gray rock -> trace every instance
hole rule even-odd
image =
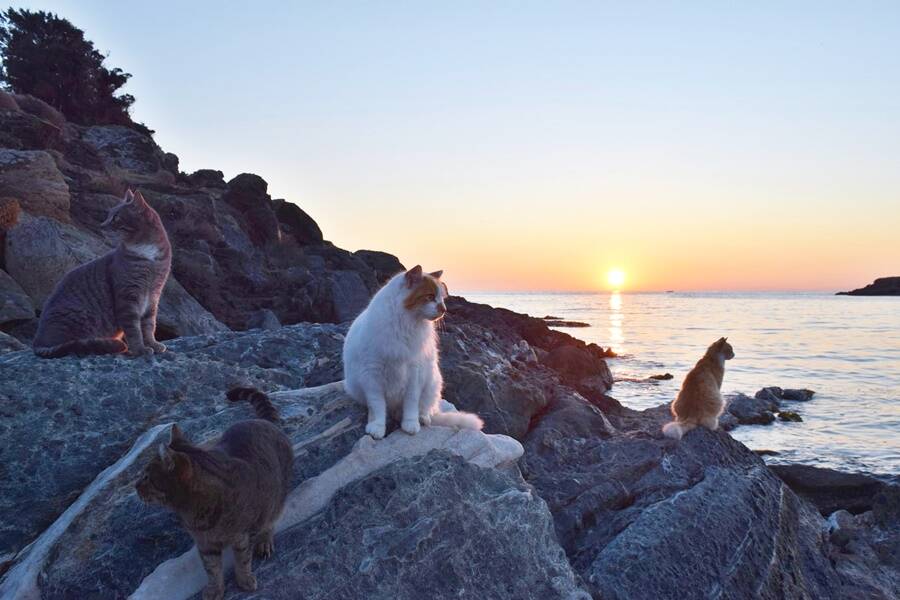
[[[0,324],[7,322],[34,318],[35,314],[34,307],[31,299],[12,277],[0,268]]]
[[[284,532],[279,537],[275,559],[256,565],[256,576],[262,583],[255,594],[244,594],[231,588],[226,598],[296,598],[299,589],[306,598],[336,597],[391,600],[429,598],[590,598],[578,585],[577,579],[555,539],[552,521],[543,501],[525,486],[492,469],[480,468],[442,452],[434,451],[423,457],[400,460],[341,490],[319,515]]]
[[[69,221],[70,190],[62,174],[57,167],[51,155],[43,151],[28,151],[3,148],[0,152],[0,196],[10,196],[18,199],[23,210],[33,215],[48,216],[65,221]]]
[[[304,211],[297,204],[281,199],[277,199],[272,202],[278,220],[284,227],[287,233],[295,239],[301,246],[306,245],[321,244],[323,240],[323,235],[317,223]]]
[[[367,305],[370,298],[370,292],[360,276],[356,271],[335,271],[330,276],[331,282],[332,298],[336,322],[343,322],[352,321]]]
[[[383,284],[396,274],[406,270],[405,268],[395,256],[384,252],[369,250],[359,250],[352,253],[366,262],[375,272],[376,278],[379,284]]]
[[[771,465],[770,468],[797,494],[805,498],[818,508],[822,515],[826,516],[837,510],[844,510],[857,514],[873,509],[873,497],[887,487],[885,483],[867,475],[842,472],[830,469],[797,464],[789,465]]]
[[[6,271],[28,293],[36,307],[40,307],[60,280],[68,271],[101,255],[111,249],[104,242],[80,228],[45,217],[32,217],[23,214],[16,225],[6,233],[5,248]]]
[[[811,400],[815,393],[813,390],[805,389],[784,389],[781,398],[788,401],[807,401]]]
[[[727,405],[725,410],[737,419],[738,423],[743,424],[767,424],[772,423],[775,419],[774,412],[778,410],[779,406],[776,400],[770,397],[750,397],[743,394],[737,394],[735,395],[726,397]]]

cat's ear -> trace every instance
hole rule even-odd
[[[439,270],[434,272],[429,273],[429,276],[433,277],[435,279],[440,279],[443,273],[443,270]]]
[[[166,471],[173,471],[175,466],[174,456],[175,452],[165,444],[160,443],[158,447],[158,455]]]
[[[127,189],[123,200],[125,204],[130,204],[135,200],[135,196],[131,189]]]
[[[173,424],[170,431],[170,438],[169,445],[179,442],[186,442],[187,439],[184,433],[181,429],[177,424]]]
[[[423,273],[422,268],[419,264],[405,273],[405,279],[406,283],[409,288],[413,288],[421,282],[423,278]]]
[[[722,340],[723,343],[727,342],[728,337],[723,337]]]
[[[146,200],[145,199],[140,191],[136,191],[134,194],[134,198],[136,203],[140,206],[146,206],[147,204]]]

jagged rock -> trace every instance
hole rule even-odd
[[[885,483],[867,475],[841,472],[831,469],[802,465],[771,465],[770,467],[795,493],[807,499],[818,508],[822,515],[826,516],[837,510],[842,509],[857,514],[873,509],[873,498],[886,487]]]
[[[0,270],[0,324],[11,321],[24,320],[34,318],[35,314],[34,307],[31,299],[23,289],[4,270]]]
[[[301,245],[321,244],[323,240],[323,235],[317,223],[304,211],[297,205],[282,199],[277,199],[272,202],[278,220],[289,234]]]
[[[811,400],[815,393],[814,391],[807,389],[784,389],[782,393],[781,399],[788,401],[807,401]]]
[[[353,255],[360,258],[375,272],[375,276],[379,285],[386,283],[389,279],[398,273],[406,270],[397,257],[385,252],[366,250],[357,250]]]
[[[223,198],[226,202],[238,210],[245,219],[245,229],[251,240],[257,246],[262,246],[280,241],[280,231],[277,218],[273,208],[271,199],[267,192],[267,183],[257,175],[244,173],[237,176],[228,182],[228,188]]]
[[[774,386],[769,387],[763,388],[756,392],[755,398],[768,401],[777,405],[781,401],[810,401],[816,392],[808,389],[784,389]]]
[[[175,177],[165,166],[165,155],[150,137],[130,127],[119,125],[99,125],[85,128],[80,139],[96,150],[103,162],[106,169],[114,176],[133,185],[150,184],[172,185],[175,181]]]
[[[109,247],[104,242],[81,229],[46,217],[31,217],[23,215],[18,224],[7,232],[5,243],[5,269],[28,294],[36,307],[40,307],[63,276],[74,267],[87,262],[108,251]]]
[[[739,424],[767,424],[772,423],[775,419],[774,412],[779,409],[777,401],[771,398],[755,397],[750,397],[741,393],[726,397],[726,411],[736,418]]]
[[[227,188],[222,171],[210,169],[200,169],[187,176],[190,185],[197,187],[218,188]]]
[[[9,196],[17,198],[22,209],[34,215],[48,216],[63,221],[69,221],[70,194],[69,187],[53,159],[47,152],[35,150],[16,150],[0,147],[0,196]]]

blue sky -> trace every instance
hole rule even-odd
[[[137,97],[133,116],[156,130],[159,144],[180,156],[182,169],[219,168],[228,176],[255,171],[269,182],[272,195],[299,203],[318,221],[327,237],[343,247],[389,249],[407,263],[445,269],[459,289],[592,289],[612,266],[625,269],[635,289],[827,289],[862,284],[900,266],[900,43],[900,2],[790,2],[653,2],[255,3],[241,8],[203,2],[108,3],[83,1],[23,5],[57,12],[82,28],[114,65],[135,74],[127,89]]]

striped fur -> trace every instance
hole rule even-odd
[[[81,356],[92,355],[115,354],[124,352],[128,349],[126,345],[121,339],[115,338],[93,338],[95,339],[77,340],[48,347],[34,347],[34,353],[41,358],[57,358],[72,355]]]
[[[239,402],[244,401],[248,402],[253,406],[258,418],[269,421],[276,424],[280,424],[281,420],[277,409],[271,402],[266,394],[256,388],[246,387],[235,387],[228,391],[226,395],[227,399],[231,402]]]

